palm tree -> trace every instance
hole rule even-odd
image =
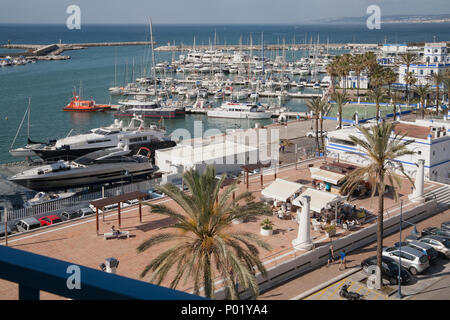
[[[165,193],[183,209],[184,213],[179,213],[164,205],[145,203],[152,208],[152,212],[161,214],[176,220],[171,226],[165,227],[176,231],[172,233],[164,233],[156,235],[143,242],[138,246],[137,251],[141,253],[154,246],[169,241],[177,241],[172,247],[158,255],[145,267],[140,276],[143,277],[151,270],[150,282],[160,284],[171,269],[175,268],[176,274],[170,284],[170,288],[176,288],[183,276],[185,280],[194,279],[194,294],[199,295],[201,285],[203,285],[205,297],[214,298],[215,287],[213,279],[216,275],[220,275],[231,299],[238,299],[237,282],[241,288],[248,289],[255,298],[258,294],[258,286],[254,276],[256,269],[266,276],[266,271],[258,256],[259,251],[255,244],[267,250],[271,249],[269,245],[250,232],[232,232],[228,229],[234,219],[246,219],[263,214],[270,214],[270,209],[261,202],[254,202],[251,193],[246,192],[236,196],[234,200],[230,200],[230,196],[237,190],[236,182],[228,187],[219,195],[220,190],[225,178],[225,174],[219,179],[214,178],[216,174],[213,166],[208,166],[202,176],[195,170],[186,171],[183,175],[184,181],[189,189],[190,194],[185,193],[172,183],[157,187],[160,191]],[[246,202],[243,206],[238,204],[242,200]]]
[[[376,65],[378,66],[374,67],[371,73],[370,82],[372,88],[378,88],[382,87],[384,83],[386,83],[385,75],[386,73],[386,68],[380,65]]]
[[[341,56],[335,56],[331,62],[326,66],[327,73],[330,77],[331,85],[331,91],[333,95],[335,91],[335,78],[339,76],[338,69],[339,57]]]
[[[398,55],[399,59],[398,64],[405,64],[406,66],[405,78],[406,86],[406,94],[409,104],[409,84],[406,78],[408,75],[410,71],[410,65],[418,62],[420,60],[419,59],[418,55],[413,53],[407,52],[408,53],[403,53]]]
[[[319,97],[316,97],[306,102],[309,111],[312,112],[315,120],[315,130],[316,132],[315,137],[317,149],[319,154],[322,148],[319,142],[319,117],[321,120],[321,124],[323,120],[323,116],[327,102]],[[322,136],[322,131],[321,133],[321,138]]]
[[[440,90],[440,86],[443,82],[444,80],[444,76],[442,72],[437,72],[428,76],[428,79],[431,80],[436,87],[436,110],[437,116],[439,113],[439,102]]]
[[[393,109],[393,117],[394,121],[396,120],[397,106],[397,105],[400,101],[402,97],[402,96],[399,92],[395,91],[393,91],[390,93],[390,97],[392,101]]]
[[[338,107],[339,117],[339,129],[343,128],[342,127],[342,112],[343,112],[342,108],[345,103],[346,103],[347,97],[345,93],[345,92],[340,93],[338,92],[333,95],[333,100],[335,100]]]
[[[373,74],[374,73],[376,68],[379,66],[377,60],[376,55],[372,52],[366,52],[363,57],[364,64],[366,68],[368,75],[369,79],[371,79]]]
[[[388,86],[388,94],[390,97],[391,93],[391,85],[397,81],[397,74],[390,68],[385,68],[384,71],[384,81]]]
[[[404,155],[409,155],[415,153],[406,147],[415,141],[409,140],[403,141],[404,136],[399,137],[397,133],[392,139],[391,134],[395,127],[395,123],[389,122],[382,123],[368,127],[358,127],[364,139],[351,135],[349,138],[357,145],[361,148],[363,153],[362,157],[369,161],[369,165],[357,169],[347,176],[342,188],[343,192],[351,197],[361,181],[368,180],[372,187],[372,198],[378,193],[377,241],[377,262],[376,285],[379,290],[382,285],[381,274],[383,239],[383,228],[384,196],[386,181],[393,187],[394,197],[397,202],[398,198],[397,187],[401,186],[400,178],[395,172],[397,168],[412,184],[411,178],[405,172],[402,163],[393,160]]]
[[[415,90],[416,94],[420,97],[421,107],[421,112],[422,120],[424,117],[424,111],[425,105],[424,107],[425,101],[425,100],[430,92],[430,85],[426,84],[428,85],[419,86],[415,86]]]
[[[378,123],[380,116],[379,117],[380,110],[380,106],[379,104],[384,94],[383,90],[379,87],[376,87],[372,89],[369,94],[370,98],[374,100],[376,104],[376,119],[377,123]]]
[[[346,91],[347,87],[347,76],[349,75],[350,71],[351,55],[349,54],[344,54],[344,55],[340,57],[338,67],[338,72],[343,82],[344,88],[344,92]]]
[[[405,81],[408,86],[412,86],[413,85],[417,82],[417,78],[415,77],[413,72],[408,72],[405,76]],[[409,107],[410,98],[408,93],[407,96],[407,104]]]
[[[447,89],[447,96],[448,106],[450,103],[450,69],[446,69],[448,70],[444,73],[444,77],[443,82],[442,82]]]
[[[364,61],[364,57],[362,54],[358,54],[354,56],[353,56],[351,60],[351,67],[354,72],[355,70],[355,72],[357,76],[357,98],[359,98],[360,81],[361,73],[366,67]]]

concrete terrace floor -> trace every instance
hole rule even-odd
[[[163,251],[171,247],[173,243],[168,242],[154,247],[141,254],[136,253],[136,248],[141,242],[158,233],[170,231],[158,229],[171,223],[171,219],[151,212],[149,207],[143,207],[143,224],[139,223],[137,206],[127,208],[122,210],[122,223],[121,230],[128,230],[132,236],[128,239],[103,240],[103,232],[109,232],[112,225],[118,226],[117,215],[116,211],[106,212],[104,223],[100,218],[100,235],[96,236],[95,218],[90,218],[48,228],[32,233],[14,237],[9,240],[9,246],[15,248],[83,265],[97,269],[100,263],[104,262],[105,258],[112,257],[118,258],[120,263],[117,273],[123,276],[138,279],[141,272],[150,261]],[[270,252],[260,249],[260,256],[266,267],[266,269],[303,252],[293,250],[291,241],[297,237],[298,225],[294,220],[281,220],[276,217],[269,217],[274,223],[274,235],[267,237],[259,235],[261,220],[266,217],[259,217],[258,219],[240,224],[232,224],[229,228],[233,231],[247,231],[258,235],[266,241],[272,248]],[[277,170],[277,177],[311,186],[311,181],[308,164],[313,163],[315,167],[321,165],[324,159],[316,159],[300,164],[296,170],[292,165]],[[18,294],[17,285],[6,281],[0,281],[0,299],[17,299]],[[250,176],[250,184],[249,189],[258,201],[261,192],[260,175]],[[363,207],[374,213],[377,209],[377,199],[367,199],[351,201],[359,207]],[[399,192],[404,202],[404,210],[414,205],[407,199],[411,188],[409,183],[405,179]],[[311,229],[311,235],[316,246],[326,245],[328,240],[325,234]],[[180,209],[172,200],[163,198],[154,202],[164,204],[176,210]],[[268,170],[264,172],[264,188],[274,180],[274,174]],[[189,280],[185,285],[181,280],[179,289],[190,293],[192,289],[192,284]],[[397,205],[392,198],[386,196],[385,205],[386,210]],[[432,182],[425,182],[425,193],[440,186]],[[42,291],[40,299],[54,299],[61,298]],[[175,273],[171,270],[162,285],[168,286]],[[339,228],[336,237],[342,236],[346,231]],[[240,183],[239,187],[241,192],[245,190],[245,183]],[[272,296],[276,299],[285,299],[289,297]]]

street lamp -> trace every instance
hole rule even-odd
[[[402,216],[402,208],[403,200],[401,200],[400,203],[400,232],[399,230],[400,244],[399,249],[400,251],[398,267],[399,268],[398,273],[398,291],[397,296],[400,300],[402,298],[401,289],[401,265],[402,245],[402,234],[401,236],[402,228],[402,223],[404,222],[414,227],[412,231],[411,230],[411,235],[418,236],[421,234],[417,231],[416,225],[407,221],[403,221]]]

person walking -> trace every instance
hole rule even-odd
[[[328,254],[328,258],[327,267],[331,264],[329,263],[334,261],[334,254],[333,247],[330,241],[329,251]]]
[[[341,261],[340,264],[339,269],[340,271],[343,264],[345,270],[347,268],[346,265],[346,253],[344,248],[340,254]]]

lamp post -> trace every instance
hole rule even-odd
[[[411,232],[412,235],[418,236],[419,234],[419,232],[417,230],[416,225],[407,221],[403,221],[402,216],[402,205],[403,201],[401,199],[400,206],[400,229],[399,233],[400,239],[400,252],[399,261],[398,280],[398,291],[397,296],[400,300],[402,298],[401,289],[401,258],[402,250],[401,252],[402,243],[401,245],[402,239],[401,235],[402,229],[402,223],[404,222],[414,227],[414,228]]]

